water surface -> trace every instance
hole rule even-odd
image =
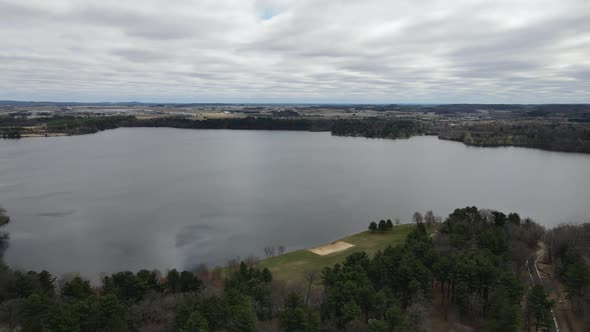
[[[5,258],[11,266],[29,269],[47,269],[57,274],[79,271],[91,279],[103,272],[149,268],[190,268],[200,263],[223,264],[227,259],[252,254],[262,256],[266,245],[284,245],[290,250],[323,244],[366,228],[369,221],[397,217],[408,222],[412,212],[431,209],[440,215],[448,215],[454,208],[473,205],[517,212],[532,217],[546,226],[579,221],[590,215],[590,155],[562,153],[520,148],[479,148],[429,137],[415,137],[408,140],[393,140],[333,137],[329,133],[169,129],[165,128],[125,128],[83,136],[0,141],[0,204],[7,209],[13,221],[6,229],[11,233],[11,246]]]

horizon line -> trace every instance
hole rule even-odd
[[[69,101],[31,100],[19,100],[8,99],[4,100],[0,100],[0,103],[21,103],[54,104],[83,104],[88,105],[109,104],[116,105],[127,104],[160,105],[249,105],[340,105],[344,106],[348,105],[352,106],[359,105],[374,105],[378,106],[395,105],[404,105],[408,106],[417,105],[435,106],[442,105],[590,105],[590,102],[552,103],[484,103],[462,102],[428,103],[430,102],[405,102],[401,103],[391,102],[386,103],[338,102],[174,102],[170,101],[162,102],[130,101]]]

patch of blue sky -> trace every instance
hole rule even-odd
[[[260,13],[260,18],[265,21],[268,20],[272,19],[274,17],[278,14],[278,12],[272,8],[266,7],[262,9],[262,10]]]

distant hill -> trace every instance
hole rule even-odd
[[[155,105],[155,104],[135,102],[104,102],[94,103],[72,102],[61,102],[39,101],[24,101],[4,100],[0,100],[0,105],[5,106],[120,106],[129,106],[142,105],[146,106]]]
[[[394,111],[416,111],[421,112],[426,111],[440,113],[453,113],[460,112],[467,113],[481,110],[498,111],[527,111],[536,116],[541,115],[541,116],[552,113],[590,111],[590,104],[355,104],[321,103],[314,104],[304,103],[196,103],[157,103],[130,101],[131,102],[78,102],[30,101],[0,100],[0,106],[125,106],[129,107],[138,106],[150,106],[154,107],[175,106],[189,107],[192,106],[279,106],[283,105],[307,107],[312,108],[329,108],[333,109],[352,108],[359,110]]]

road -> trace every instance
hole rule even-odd
[[[572,309],[571,302],[567,299],[565,290],[563,286],[553,274],[553,270],[552,266],[540,262],[545,255],[546,251],[545,243],[539,242],[539,248],[535,254],[534,264],[529,265],[529,270],[531,274],[531,278],[534,284],[541,284],[555,302],[553,313],[555,327],[552,331],[563,332],[581,332],[583,329],[581,323]],[[531,265],[535,268],[531,270]]]

